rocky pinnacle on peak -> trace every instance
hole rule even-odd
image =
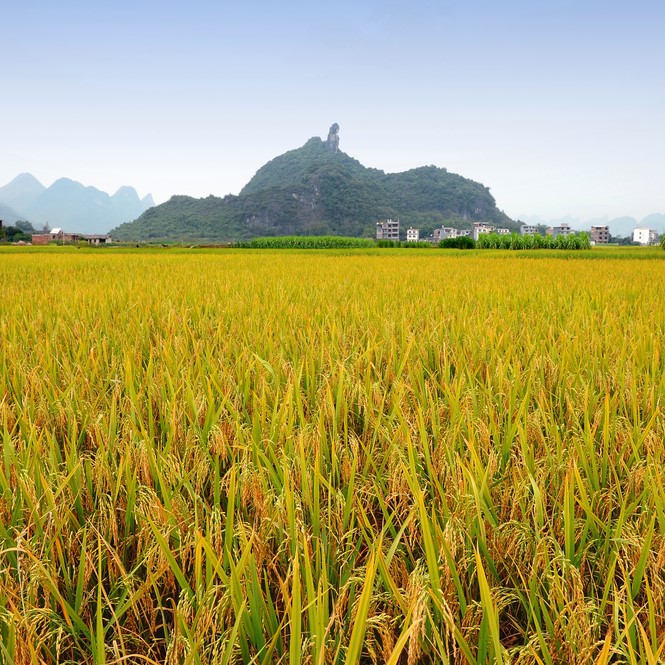
[[[327,140],[326,145],[330,152],[335,153],[339,151],[339,127],[338,123],[334,123],[330,128]]]

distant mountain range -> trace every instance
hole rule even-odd
[[[5,204],[0,202],[0,220],[2,220],[5,225],[13,225],[17,221],[24,220],[26,217],[18,213],[12,208]]]
[[[133,187],[122,187],[112,196],[93,187],[87,187],[78,182],[63,177],[47,188],[29,173],[23,173],[6,185],[0,188],[0,218],[8,224],[21,220],[30,221],[36,229],[48,224],[51,228],[60,227],[68,232],[89,233],[103,233],[120,224],[132,220],[154,205],[151,194],[141,199]]]
[[[520,220],[528,224],[552,226],[558,226],[562,223],[567,223],[574,229],[581,231],[587,231],[594,225],[608,225],[612,236],[631,237],[635,227],[642,226],[655,230],[660,234],[665,233],[665,213],[653,213],[639,220],[635,217],[625,216],[612,219],[606,217],[583,220],[572,216],[567,216],[555,219],[544,219],[540,217],[531,215],[521,216]]]
[[[331,127],[327,140],[313,137],[301,147],[276,157],[263,166],[237,196],[197,198],[176,195],[165,203],[148,210],[134,221],[120,226],[111,233],[117,240],[186,241],[238,241],[260,236],[299,235],[335,235],[374,237],[377,221],[388,218],[400,219],[403,236],[408,225],[419,228],[423,238],[442,224],[470,229],[474,221],[485,221],[516,230],[520,227],[499,209],[488,188],[481,184],[434,166],[425,166],[401,173],[389,174],[377,169],[367,168],[339,149],[339,128],[336,124]]]

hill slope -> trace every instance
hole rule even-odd
[[[147,211],[133,222],[120,226],[111,233],[119,240],[201,240],[222,241],[243,240],[258,236],[322,234],[357,236],[373,236],[377,219],[399,218],[404,229],[410,225],[419,227],[423,236],[444,223],[467,229],[475,221],[486,221],[517,228],[516,224],[497,208],[489,189],[478,183],[433,166],[424,167],[397,174],[387,174],[380,170],[367,168],[338,149],[338,139],[334,125],[327,141],[314,137],[301,147],[277,157],[261,167],[238,196],[195,198],[180,196],[172,197],[168,202]]]

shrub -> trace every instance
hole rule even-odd
[[[461,236],[454,238],[447,238],[440,241],[438,246],[441,248],[468,249],[473,249],[476,247],[476,243],[472,237],[468,236]]]

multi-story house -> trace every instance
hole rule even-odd
[[[478,240],[479,235],[495,232],[496,228],[484,222],[475,222],[473,228],[473,240]]]
[[[575,233],[568,223],[563,223],[559,226],[555,227],[551,227],[547,229],[547,234],[555,238],[560,235],[566,236]]]
[[[391,219],[376,222],[376,240],[390,240],[399,241],[400,225],[399,220],[395,221]]]
[[[591,227],[590,240],[596,244],[607,244],[610,238],[609,225],[595,225]]]
[[[658,239],[658,235],[655,230],[644,227],[638,227],[633,230],[633,242],[638,243],[644,245],[652,245],[656,243]]]

